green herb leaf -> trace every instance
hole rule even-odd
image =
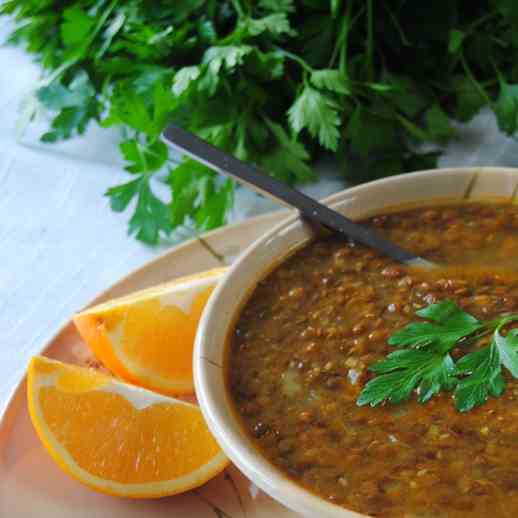
[[[201,72],[199,66],[190,66],[188,67],[184,67],[175,74],[173,86],[173,91],[176,96],[180,96],[184,92],[187,90],[191,83],[200,77]]]
[[[428,132],[435,141],[439,143],[446,143],[455,133],[454,129],[451,127],[450,120],[446,113],[441,109],[439,105],[434,105],[428,109],[425,114],[425,119],[427,124]]]
[[[247,33],[251,36],[257,36],[267,31],[273,35],[278,36],[285,34],[293,35],[296,33],[291,28],[286,13],[280,12],[258,19],[248,19],[245,25]]]
[[[137,198],[135,209],[130,221],[128,233],[132,234],[135,233],[138,239],[149,244],[155,244],[159,241],[160,234],[169,235],[172,229],[169,214],[168,206],[157,197],[151,190],[149,183],[149,177],[142,174],[139,178],[131,182],[108,189],[105,195],[110,198],[110,204],[113,210],[121,212],[127,208],[132,199]]]
[[[173,202],[171,206],[171,220],[173,227],[176,227],[185,224],[189,218],[195,211],[198,194],[198,183],[204,175],[203,166],[191,160],[186,160],[171,170],[168,179],[173,195]]]
[[[499,128],[509,135],[514,134],[518,128],[518,84],[508,84],[504,79],[500,79],[500,93],[495,106],[495,111]]]
[[[86,129],[87,125],[91,118],[91,115],[87,106],[83,107],[66,107],[52,120],[52,130],[46,133],[41,136],[41,141],[50,143],[69,138],[75,133],[82,134]]]
[[[291,184],[295,180],[302,181],[308,181],[314,178],[314,172],[307,163],[310,157],[308,152],[302,143],[288,135],[283,127],[269,120],[268,125],[279,144],[265,156],[261,163],[263,168],[277,178]]]
[[[319,141],[322,146],[332,150],[337,150],[339,135],[338,127],[340,123],[340,117],[338,111],[338,107],[334,101],[310,86],[305,86],[288,112],[290,124],[295,133],[299,133],[302,129],[307,128],[310,134],[314,136],[318,136]]]
[[[339,94],[350,95],[351,91],[348,85],[346,77],[340,71],[331,69],[314,70],[311,75],[311,82],[318,88],[330,90]]]
[[[482,328],[483,324],[471,315],[463,311],[452,301],[446,300],[439,303],[434,304],[416,312],[417,315],[432,322],[411,323],[395,333],[389,338],[388,343],[393,346],[419,349],[431,346],[438,351],[447,351],[454,347],[459,340]]]
[[[126,170],[132,173],[137,173],[157,171],[166,163],[168,156],[168,149],[164,142],[157,141],[149,145],[144,145],[136,139],[128,139],[120,143],[120,149],[125,160],[131,164],[126,166]]]
[[[389,354],[386,359],[373,365],[368,369],[379,375],[366,384],[356,403],[360,406],[368,405],[375,406],[385,401],[393,403],[400,403],[410,398],[414,390],[418,390],[418,400],[422,403],[426,402],[441,390],[452,390],[456,382],[454,375],[455,369],[453,361],[449,354],[440,354],[426,350],[400,350]]]
[[[386,401],[396,403],[409,399],[415,389],[418,394],[418,400],[423,403],[442,390],[449,391],[455,388],[454,397],[456,406],[459,411],[465,412],[486,402],[489,396],[499,397],[505,391],[505,381],[502,375],[502,366],[509,370],[513,377],[518,378],[518,329],[512,329],[505,337],[499,333],[501,328],[518,319],[518,315],[505,315],[490,321],[482,322],[462,310],[452,301],[446,300],[419,310],[417,315],[432,322],[411,323],[389,337],[389,344],[405,348],[391,353],[383,360],[368,368],[378,376],[368,382],[360,394],[357,404],[374,406]],[[466,338],[480,338],[494,329],[491,344],[461,357],[455,365],[449,353],[451,349],[466,342]]]
[[[117,84],[110,97],[110,107],[108,115],[101,123],[105,126],[123,123],[131,128],[148,136],[150,140],[156,139],[164,129],[171,111],[175,109],[175,98],[171,90],[164,85],[162,81],[157,81],[149,85],[147,74],[144,81],[138,82],[142,75],[130,83],[121,82]]]
[[[123,123],[135,130],[145,133],[149,132],[152,128],[153,124],[151,116],[147,106],[146,99],[140,96],[132,89],[127,85],[120,83],[114,89],[111,99],[110,110],[107,117],[103,122],[104,126]]]
[[[514,378],[518,378],[518,329],[512,329],[506,336],[502,336],[497,328],[494,334],[493,341],[494,339],[494,344],[498,351],[500,361],[502,365],[508,369]]]
[[[224,224],[226,215],[233,202],[234,184],[230,179],[226,179],[221,185],[212,187],[215,189],[210,191],[210,195],[199,209],[195,212],[195,222],[198,229],[203,232],[216,228]]]
[[[479,112],[482,107],[486,104],[486,101],[477,88],[469,78],[457,76],[452,79],[452,88],[455,94],[456,100],[454,115],[459,121],[464,122],[468,121]]]
[[[139,183],[137,204],[134,213],[129,222],[129,234],[136,233],[138,239],[146,243],[153,244],[157,243],[161,232],[167,235],[172,231],[171,223],[169,217],[169,211],[167,205],[158,198],[151,190],[147,176],[142,176]]]
[[[38,89],[36,93],[38,100],[48,109],[54,111],[59,111],[66,107],[80,107],[90,102],[95,97],[96,93],[95,89],[88,76],[84,71],[80,71],[66,88],[58,79],[49,85]]]
[[[489,396],[499,397],[505,391],[505,381],[501,373],[501,365],[498,350],[494,343],[490,345],[472,353],[466,355],[457,362],[456,367],[456,374],[461,375],[468,375],[460,380],[454,393],[455,404],[457,409],[462,412],[467,412],[475,407],[483,404],[488,400]]]
[[[235,46],[229,45],[227,46],[215,46],[208,49],[203,56],[203,62],[207,64],[210,71],[214,74],[218,74],[223,66],[228,70],[232,70],[237,66],[243,64],[244,57],[253,51],[253,47],[247,45]]]
[[[479,325],[480,323],[476,318],[462,310],[456,303],[447,299],[446,300],[436,303],[430,305],[425,308],[416,311],[416,315],[431,321],[450,326],[462,326]]]
[[[65,46],[74,46],[82,44],[84,40],[88,38],[95,25],[95,20],[83,11],[79,5],[75,5],[65,9],[63,13],[64,21],[61,26],[61,36]]]
[[[450,30],[449,36],[448,51],[452,54],[457,54],[461,48],[466,34],[462,31],[456,29]]]
[[[37,90],[36,94],[39,101],[49,110],[59,112],[52,121],[52,130],[42,135],[41,140],[45,142],[52,142],[69,138],[75,134],[83,134],[90,120],[97,116],[96,93],[95,89],[87,74],[83,71],[79,71],[66,87],[58,80]]]
[[[229,179],[219,183],[215,179],[215,174],[205,166],[189,159],[184,161],[175,168],[171,170],[167,181],[171,187],[174,201],[171,207],[171,219],[174,226],[186,223],[188,219],[192,220],[198,230],[203,231],[209,230],[223,224],[226,216],[233,203],[234,184]]]
[[[127,183],[116,186],[111,188],[106,191],[105,195],[110,198],[110,207],[116,212],[123,212],[127,207],[131,201],[138,192],[141,180],[140,179],[133,180]]]

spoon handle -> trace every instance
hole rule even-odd
[[[232,177],[237,181],[289,207],[298,209],[303,216],[309,220],[316,222],[341,234],[357,242],[375,249],[381,253],[392,258],[401,263],[425,265],[427,261],[401,248],[374,231],[353,221],[306,195],[277,180],[253,166],[241,161],[211,145],[193,134],[173,125],[169,125],[164,132],[165,140],[180,149],[183,153],[200,162],[219,173]]]

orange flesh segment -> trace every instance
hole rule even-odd
[[[120,353],[136,364],[152,368],[153,372],[166,379],[182,380],[188,383],[192,378],[192,354],[194,341],[198,323],[205,305],[214,288],[212,285],[195,297],[190,310],[187,314],[175,305],[164,305],[155,299],[138,302],[132,305],[111,310],[105,315],[102,323],[109,334],[117,332],[117,327],[122,321]]]
[[[218,268],[179,279],[106,302],[75,315],[74,322],[80,334],[96,356],[108,369],[125,380],[161,393],[174,395],[192,393],[194,389],[192,366],[193,347],[198,324],[207,301],[226,268]]]
[[[59,391],[53,387],[43,387],[40,392],[39,399],[45,420],[57,441],[63,446],[82,469],[101,478],[122,483],[144,483],[168,480],[191,473],[219,452],[219,448],[209,432],[198,409],[180,405],[157,404],[139,411],[120,395],[105,392],[67,393]],[[63,422],[69,412],[73,412],[73,423]],[[191,444],[194,436],[197,445]]]
[[[93,353],[95,357],[101,361],[105,367],[125,380],[130,381],[135,381],[131,375],[114,353],[102,319],[98,316],[94,314],[80,314],[73,317],[74,323],[81,337],[89,347]]]
[[[93,488],[107,493],[138,498],[165,496],[197,487],[219,473],[228,463],[205,423],[198,407],[136,387],[131,386],[94,371],[61,363],[36,356],[30,363],[28,378],[28,394],[31,419],[43,444],[59,465],[68,473]]]

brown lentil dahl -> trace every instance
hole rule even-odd
[[[369,377],[367,367],[391,351],[385,340],[392,332],[412,320],[417,309],[448,297],[477,317],[487,319],[518,308],[518,214],[518,207],[508,204],[472,203],[407,210],[375,217],[367,221],[402,246],[436,262],[459,267],[429,272],[407,269],[367,249],[331,238],[315,241],[291,257],[259,283],[240,316],[229,339],[228,389],[244,428],[264,455],[288,476],[310,490],[335,503],[371,516],[412,518],[509,517],[518,515],[518,382],[508,378],[506,394],[464,415],[457,412],[451,403],[449,394],[441,394],[425,405],[412,401],[401,405],[370,408],[356,406],[357,396]]]

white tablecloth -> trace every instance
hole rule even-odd
[[[21,100],[31,91],[38,77],[38,70],[22,50],[0,46],[0,355],[0,408],[22,374],[30,356],[36,352],[72,314],[102,290],[130,271],[163,251],[164,247],[150,248],[126,236],[127,214],[122,215],[111,212],[103,193],[108,187],[126,180],[117,148],[118,132],[92,127],[85,136],[54,145],[43,145],[37,140],[46,127],[46,121],[40,121],[30,127],[21,140],[16,137],[17,110]],[[518,143],[499,134],[495,127],[493,117],[485,113],[459,132],[463,138],[451,143],[440,165],[518,165]],[[273,208],[271,202],[257,197],[248,191],[239,189],[233,219],[238,220]],[[329,166],[324,163],[325,179],[303,190],[317,198],[340,189],[345,184]],[[0,18],[0,42],[4,41],[10,25],[8,20]]]

